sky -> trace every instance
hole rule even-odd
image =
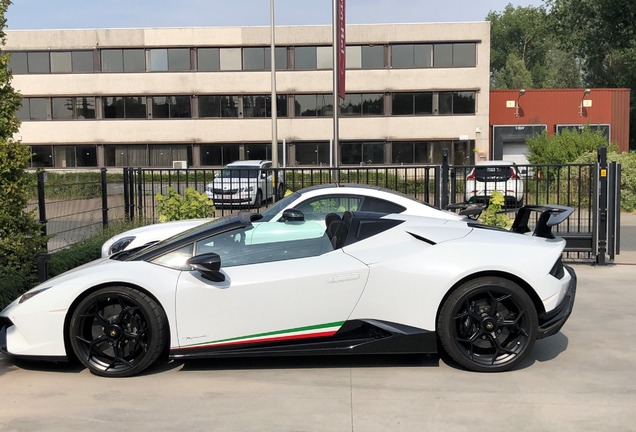
[[[6,14],[8,30],[39,29],[120,28],[225,26],[264,26],[270,23],[270,0],[23,0],[13,0]],[[515,6],[541,6],[544,0],[346,0],[346,22],[351,24],[482,21],[490,11],[502,12],[507,4]],[[275,0],[275,25],[312,25],[331,24],[332,12],[332,0]]]

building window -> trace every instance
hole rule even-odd
[[[95,119],[95,97],[67,97],[65,98],[51,98],[51,105],[52,109],[51,111],[53,119],[58,120],[87,119]]]
[[[103,98],[103,118],[147,118],[146,105],[146,97],[137,97],[127,96],[125,97],[107,97]]]
[[[201,145],[200,150],[201,166],[223,166],[240,159],[239,154],[239,144],[214,144],[212,145]]]
[[[198,48],[197,53],[197,62],[199,71],[220,71],[220,63],[219,48]]]
[[[384,50],[384,45],[379,45],[375,46],[362,46],[362,69],[381,69],[385,67]]]
[[[453,46],[453,67],[476,67],[476,43],[454,43]]]
[[[148,59],[149,71],[155,72],[160,71],[191,71],[190,58],[190,52],[189,48],[171,48],[169,49],[152,49],[148,50]]]
[[[238,71],[242,69],[241,60],[241,48],[223,48],[219,50],[219,62],[221,71]]]
[[[329,142],[319,142],[295,142],[295,153],[296,165],[317,165],[315,166],[329,165],[330,159],[330,155]]]
[[[148,150],[146,145],[104,145],[105,163],[106,166],[110,166],[123,167],[127,166],[136,167],[141,167],[148,166]]]
[[[50,74],[49,52],[28,52],[27,56],[28,64],[28,74]]]
[[[392,67],[395,68],[427,68],[432,66],[432,58],[433,46],[430,44],[402,44],[398,45],[392,45],[391,49]]]
[[[307,46],[305,47],[295,47],[294,52],[294,68],[297,70],[317,70],[316,46]]]
[[[361,46],[346,46],[346,69],[359,69],[362,67],[362,63]]]
[[[333,116],[333,95],[322,95],[324,94],[317,95],[314,94],[310,95],[295,95],[295,115],[298,117]]]
[[[156,96],[152,98],[152,117],[156,119],[159,118],[191,118],[191,113],[190,96]]]
[[[247,47],[243,49],[243,70],[252,70],[256,71],[265,70],[271,70],[271,47]],[[283,70],[287,69],[287,51],[286,47],[275,47],[275,61],[277,70]]]
[[[392,111],[393,115],[429,115],[433,113],[433,93],[429,92],[423,93],[394,93],[392,96]]]
[[[384,152],[385,142],[341,142],[341,161],[343,165],[379,164],[381,164],[385,162]]]
[[[149,161],[149,166],[156,167],[172,167],[172,163],[175,161],[187,161],[189,167],[192,162],[192,146],[184,144],[176,144],[174,145],[148,145]]]
[[[384,115],[384,94],[347,94],[346,97],[340,105],[340,111],[341,115],[346,116]]]
[[[428,142],[392,142],[392,163],[399,164],[426,164],[431,163],[431,157],[430,146]]]
[[[96,167],[97,163],[96,146],[53,146],[53,165],[58,168],[81,167]]]
[[[475,92],[438,92],[438,113],[441,115],[474,114],[475,112]]]
[[[21,120],[32,120],[36,121],[47,120],[51,119],[50,110],[50,100],[47,98],[23,98],[21,107],[17,113],[18,118]]]
[[[24,74],[28,74],[28,57],[26,52],[11,52],[10,55],[8,68],[13,75]]]
[[[316,47],[316,69],[332,69],[333,65],[333,51],[331,46],[326,47]]]
[[[271,158],[271,144],[258,143],[258,144],[244,144],[245,156],[245,160],[265,160]]]
[[[445,67],[452,67],[453,65],[452,60],[453,62],[453,49],[452,44],[435,44],[434,49],[434,67],[438,68]]]
[[[71,53],[72,73],[90,73],[94,72],[93,51],[72,51]]]
[[[31,146],[31,150],[32,154],[31,159],[31,167],[53,167],[54,165],[53,157],[52,146]]]
[[[271,96],[267,95],[246,95],[241,98],[243,103],[242,110],[243,116],[244,118],[263,117],[271,117]],[[277,117],[287,117],[287,95],[277,95]]]
[[[143,49],[104,49],[100,51],[101,59],[101,68],[102,72],[122,73],[145,72],[145,55]]]
[[[51,73],[71,73],[72,69],[71,52],[51,52],[50,55],[51,69]]]

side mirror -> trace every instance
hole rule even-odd
[[[225,280],[225,276],[220,272],[221,264],[221,259],[219,255],[215,253],[207,253],[195,256],[187,260],[187,264],[191,266],[195,270],[201,273],[204,278],[214,282],[222,282]]]
[[[282,222],[301,222],[305,220],[305,219],[304,215],[302,211],[294,208],[288,208],[283,211],[283,215],[279,221]]]

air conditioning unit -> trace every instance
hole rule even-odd
[[[173,161],[172,165],[173,169],[186,169],[188,168],[188,164],[187,161]]]

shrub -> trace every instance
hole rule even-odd
[[[600,147],[607,147],[607,139],[601,131],[594,131],[590,130],[589,126],[585,126],[583,130],[579,131],[573,130],[565,130],[558,134],[549,137],[546,132],[530,139],[527,142],[529,152],[527,156],[530,163],[535,164],[561,164],[572,163],[580,156],[589,152],[595,151]]]
[[[197,192],[194,188],[187,188],[184,195],[181,195],[172,188],[168,188],[167,195],[156,194],[157,206],[157,210],[160,222],[173,221],[186,219],[203,218],[212,217],[215,211],[215,207],[212,201],[208,199],[206,194]]]
[[[486,209],[482,213],[480,217],[481,222],[486,225],[504,228],[508,228],[511,222],[510,218],[505,214],[502,211],[505,205],[505,199],[503,194],[498,191],[493,191]]]
[[[620,187],[621,199],[621,210],[628,212],[633,212],[636,208],[636,153],[620,153],[613,151],[609,151],[607,155],[608,162],[616,162],[621,164],[621,183]],[[589,152],[579,157],[575,163],[588,163],[592,164],[597,162],[597,156],[596,152]]]

